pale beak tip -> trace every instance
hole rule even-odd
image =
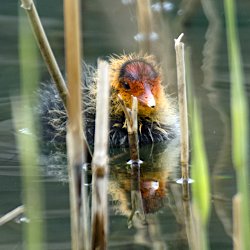
[[[149,100],[147,104],[149,107],[154,108],[156,106],[155,99],[153,98]]]

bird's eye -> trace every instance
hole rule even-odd
[[[127,90],[131,89],[130,88],[129,83],[125,81],[123,81],[121,82],[123,87]]]

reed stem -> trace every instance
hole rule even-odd
[[[137,116],[138,110],[138,102],[137,98],[133,96],[132,105],[132,110],[128,109],[125,105],[124,101],[122,100],[121,96],[118,96],[119,98],[120,103],[124,112],[126,119],[128,135],[129,143],[130,154],[132,165],[134,164],[138,164],[140,163],[139,152],[139,147],[138,142],[139,144],[138,133],[138,118],[137,120],[138,114]]]
[[[198,204],[199,211],[201,215],[203,225],[207,223],[209,217],[210,209],[210,194],[209,175],[208,166],[205,148],[203,137],[203,133],[202,124],[200,117],[201,116],[200,112],[199,107],[195,98],[194,98],[192,118],[192,175],[193,179],[194,177],[194,182],[192,186],[193,196],[194,201]]]
[[[90,227],[91,216],[90,211],[90,198],[91,192],[90,190],[91,186],[89,185],[88,178],[88,167],[89,163],[87,163],[83,166],[82,170],[81,181],[81,193],[82,209],[81,213],[82,217],[81,226],[83,233],[83,238],[84,250],[89,250],[90,248],[90,232],[91,234]]]
[[[87,162],[86,161],[85,148],[83,142],[83,133],[81,90],[81,53],[80,14],[80,2],[78,1],[65,0],[64,3],[65,31],[66,65],[67,77],[69,92],[67,96],[68,123],[67,126],[67,145],[68,161],[69,183],[70,197],[71,219],[71,239],[72,249],[75,250],[84,249],[84,241],[89,239],[83,239],[83,235],[81,217],[81,174],[83,163]]]
[[[44,194],[43,185],[40,179],[40,169],[37,163],[39,156],[39,149],[36,137],[36,117],[32,108],[37,105],[37,99],[33,96],[39,82],[38,61],[38,55],[31,30],[29,29],[27,20],[22,11],[20,9],[19,32],[19,46],[20,68],[21,94],[20,105],[13,105],[12,110],[15,124],[21,167],[22,191],[23,201],[25,208],[25,215],[30,222],[23,225],[24,229],[23,239],[24,249],[30,250],[34,249],[41,250],[46,248],[45,243],[45,221],[43,217],[44,203]],[[23,132],[24,127],[28,133]]]
[[[10,221],[14,219],[20,215],[24,213],[25,209],[24,211],[24,206],[22,205],[20,206],[19,206],[6,214],[4,216],[0,217],[0,226],[4,225],[4,224],[9,222]]]
[[[92,244],[91,249],[107,249],[108,225],[107,195],[107,188],[108,160],[108,156],[109,112],[109,94],[110,90],[109,75],[109,66],[107,62],[99,60],[98,63],[98,71],[97,94],[96,119],[95,132],[95,136],[94,151],[92,165],[92,187],[93,185],[92,194],[92,238],[91,240]]]
[[[248,154],[249,144],[248,137],[249,139],[248,110],[248,106],[246,93],[244,87],[244,73],[242,67],[242,62],[240,50],[239,36],[238,34],[236,20],[236,8],[234,0],[224,0],[224,3],[226,22],[227,40],[229,59],[229,64],[231,83],[231,96],[232,140],[232,155],[237,177],[237,186],[240,197],[240,202],[239,206],[240,212],[240,220],[238,224],[241,228],[239,230],[240,234],[241,249],[247,250],[250,249],[250,243],[249,239],[250,231],[250,216],[249,209],[250,211],[249,188],[249,158]]]
[[[241,200],[241,196],[238,192],[233,198],[233,236],[234,250],[239,250],[243,249],[242,246],[241,236],[242,234],[241,229],[242,231],[242,227],[241,222],[242,224],[241,217],[241,204],[242,204]]]
[[[145,53],[151,53],[152,51],[152,45],[150,36],[151,36],[153,30],[152,13],[150,0],[137,0],[137,15],[138,31],[138,35],[139,49]]]
[[[125,104],[120,95],[118,95],[120,103],[125,114],[127,127],[129,143],[130,155],[131,161],[130,159],[131,169],[131,200],[132,210],[130,215],[128,219],[128,227],[131,228],[133,224],[133,219],[137,211],[141,220],[145,222],[145,214],[144,214],[142,198],[140,190],[140,165],[139,150],[138,127],[138,101],[136,97],[132,96],[132,109],[127,108]]]
[[[66,107],[66,99],[68,95],[68,91],[65,83],[54,56],[45,33],[39,17],[34,3],[32,0],[21,0],[21,7],[24,8],[29,19],[31,25],[38,45],[41,53],[43,57],[50,74],[57,87],[60,96],[62,100],[65,107]]]
[[[181,157],[182,175],[182,179],[187,181],[189,178],[189,171],[188,167],[189,155],[189,147],[188,126],[187,104],[186,91],[186,81],[185,64],[184,47],[184,43],[180,42],[183,36],[183,32],[175,41],[176,58],[177,70],[178,90],[179,112],[180,116],[181,138]]]
[[[191,121],[192,133],[192,177],[194,180],[192,187],[193,205],[194,217],[196,218],[195,225],[197,229],[196,232],[198,236],[200,246],[196,249],[203,250],[208,249],[208,239],[206,231],[207,225],[209,219],[211,207],[210,189],[209,180],[209,174],[206,153],[203,138],[202,129],[202,125],[200,117],[200,113],[195,99],[194,97],[193,106],[192,117]]]

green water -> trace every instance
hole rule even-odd
[[[174,25],[183,12],[179,11],[180,5],[175,5],[165,2],[166,10],[161,13],[156,11],[159,5],[155,0],[153,4],[156,31],[165,26],[165,33],[175,37],[181,32],[185,33],[185,43],[190,48],[194,87],[201,104],[205,141],[208,157],[211,180],[211,206],[212,210],[208,228],[210,248],[215,250],[228,249],[233,249],[232,234],[232,204],[231,199],[235,192],[235,175],[231,160],[230,95],[228,65],[223,7],[222,2],[212,1],[216,8],[210,21],[208,21],[200,4],[191,11],[184,26]],[[131,170],[125,163],[129,158],[127,152],[115,152],[124,154],[111,162],[109,200],[109,249],[190,249],[185,228],[185,218],[181,196],[181,186],[174,182],[180,175],[179,169],[178,142],[174,141],[168,147],[161,145],[149,146],[142,149],[141,156],[144,161],[141,170],[141,188],[153,183],[158,187],[158,198],[152,201],[143,198],[150,214],[146,214],[146,222],[136,217],[132,228],[128,229],[128,218],[131,212],[131,184],[136,184],[131,176]],[[14,106],[18,104],[17,100],[20,90],[18,47],[18,1],[7,1],[0,0],[1,5],[0,12],[0,156],[0,216],[22,204],[21,198],[22,192],[21,188],[19,154],[16,147],[15,132],[13,126],[11,107],[11,100]],[[83,38],[84,58],[89,63],[95,63],[98,56],[106,56],[112,53],[134,52],[138,50],[138,44],[134,38],[137,33],[134,1],[98,0],[100,1],[86,1],[82,4],[83,24]],[[41,178],[45,188],[45,210],[47,245],[47,249],[70,249],[70,230],[68,186],[66,180],[66,166],[54,165],[41,166],[42,174]],[[64,70],[63,6],[61,1],[57,0],[51,1],[39,1],[38,9],[50,42],[61,69]],[[249,56],[249,47],[250,37],[249,32],[250,20],[249,16],[250,2],[237,0],[239,28],[246,83],[246,91],[250,91],[248,79],[250,61]],[[10,222],[0,227],[0,249],[6,250],[13,249],[22,249],[22,219]],[[169,90],[174,91],[175,87],[173,65],[170,52],[169,56],[168,79],[173,79],[169,84]],[[41,81],[46,81],[50,78],[41,58],[39,65]],[[156,41],[153,49],[157,55],[164,44]],[[171,29],[171,33],[166,27],[167,20]],[[160,19],[164,26],[159,27]],[[174,41],[171,49],[174,54]]]

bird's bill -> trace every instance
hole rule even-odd
[[[139,96],[137,96],[138,100],[145,105],[152,108],[155,107],[156,104],[155,99],[151,91],[151,86],[148,84],[144,84],[144,90],[145,90],[143,94]]]

